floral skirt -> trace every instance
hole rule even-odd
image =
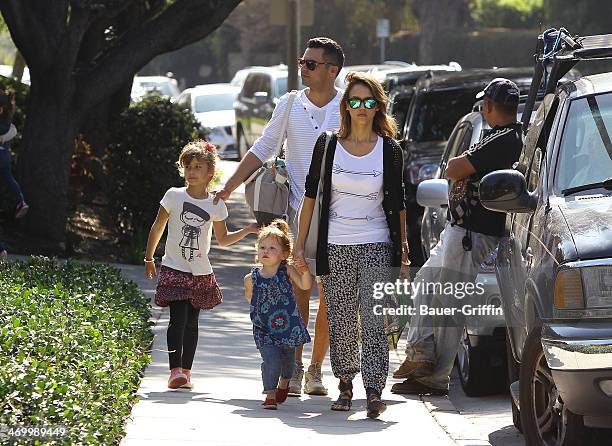
[[[222,294],[215,277],[214,273],[206,275],[193,275],[189,273],[162,266],[160,270],[158,282],[155,297],[155,304],[161,307],[166,307],[171,302],[185,300],[189,300],[194,308],[205,309],[211,309],[222,302]]]

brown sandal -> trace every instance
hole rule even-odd
[[[331,405],[331,410],[338,411],[350,411],[352,406],[353,391],[352,390],[352,381],[346,381],[341,379],[339,383],[338,387],[340,391],[340,395],[336,401]]]

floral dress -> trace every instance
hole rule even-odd
[[[289,279],[286,265],[281,264],[276,275],[270,278],[265,278],[261,276],[259,268],[252,268],[253,289],[250,310],[250,316],[253,323],[253,334],[257,348],[268,345],[277,346],[295,347],[310,342],[310,337],[298,309],[292,284]]]

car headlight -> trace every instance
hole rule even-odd
[[[588,266],[586,267],[565,269],[559,272],[556,279],[554,301],[555,308],[562,310],[605,308],[612,307],[612,266]]]
[[[431,179],[435,178],[437,172],[438,166],[439,165],[435,164],[431,163],[432,164],[426,164],[422,166],[419,170],[418,175],[418,181],[419,183],[425,180]]]
[[[437,164],[430,163],[422,165],[414,164],[410,166],[409,170],[410,178],[410,182],[415,185],[417,185],[421,182],[428,179],[432,179],[436,177],[438,166]]]
[[[601,266],[599,267],[590,267],[581,269],[587,308],[612,307],[612,267]]]

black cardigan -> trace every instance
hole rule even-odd
[[[404,210],[403,167],[403,156],[400,146],[391,138],[385,137],[383,141],[383,187],[384,195],[382,203],[390,233],[393,251],[392,266],[401,267],[402,248],[400,215],[400,211]],[[337,139],[337,135],[334,134],[328,145],[326,159],[325,176],[323,180],[323,188],[321,206],[321,214],[317,244],[316,267],[317,275],[325,275],[330,273],[327,247],[328,243],[329,213],[331,194],[331,175]],[[316,199],[322,161],[325,150],[326,133],[321,133],[315,145],[310,166],[305,185],[305,197]]]

